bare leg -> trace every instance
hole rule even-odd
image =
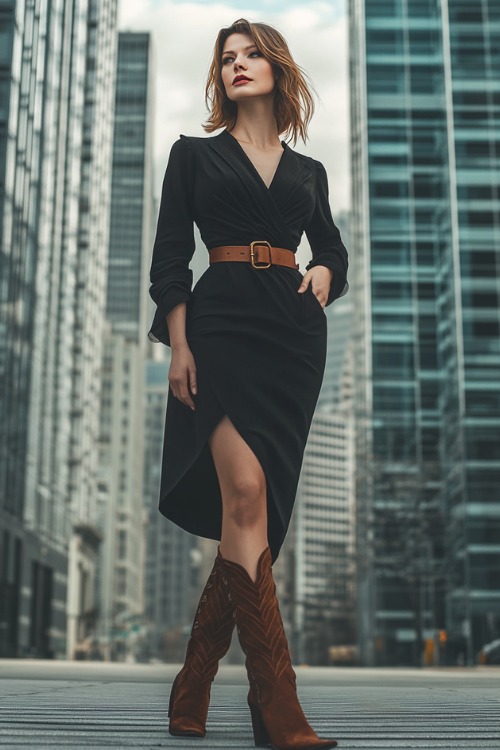
[[[257,576],[257,562],[261,553],[268,546],[266,484],[265,477],[260,463],[251,449],[238,432],[226,414],[213,431],[208,440],[214,461],[221,489],[223,508],[222,530],[220,546],[221,556],[243,565],[254,582]]]

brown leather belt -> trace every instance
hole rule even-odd
[[[272,247],[268,241],[254,241],[248,246],[221,246],[213,248],[209,250],[209,259],[210,263],[224,261],[241,261],[250,262],[253,267],[257,269],[261,269],[268,268],[272,265],[281,265],[299,269],[299,265],[295,262],[295,253],[288,249],[276,247]]]

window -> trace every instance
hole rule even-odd
[[[118,559],[122,560],[126,558],[127,550],[127,532],[124,530],[119,530],[118,535]]]

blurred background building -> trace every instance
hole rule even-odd
[[[143,620],[146,510],[144,502],[144,457],[146,345],[143,334],[146,324],[149,255],[153,237],[152,230],[154,87],[154,59],[151,35],[147,33],[119,32],[118,39],[117,72],[116,81],[106,315],[109,326],[105,335],[102,373],[103,383],[101,409],[101,503],[100,526],[103,534],[99,570],[99,639],[105,658],[129,658],[131,649],[129,624],[137,633]]]
[[[349,0],[352,144],[352,220],[356,362],[358,591],[358,632],[363,664],[420,663],[424,639],[431,639],[440,628],[452,654],[471,663],[481,645],[497,636],[500,629],[500,497],[500,441],[499,252],[500,246],[498,165],[500,5],[494,0],[471,5],[461,0]]]
[[[91,627],[96,615],[87,579],[94,576],[99,536],[96,526],[97,443],[100,388],[101,333],[104,320],[116,35],[116,0],[76,2],[3,2],[0,8],[0,315],[0,535],[2,546],[0,584],[0,655],[65,656],[67,644],[76,638],[76,630]],[[73,595],[68,592],[68,571],[72,576]],[[67,641],[67,606],[72,624]]]

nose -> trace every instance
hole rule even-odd
[[[234,61],[233,66],[234,64],[234,69],[235,71],[239,68],[245,67],[244,63],[244,59],[237,56]]]

